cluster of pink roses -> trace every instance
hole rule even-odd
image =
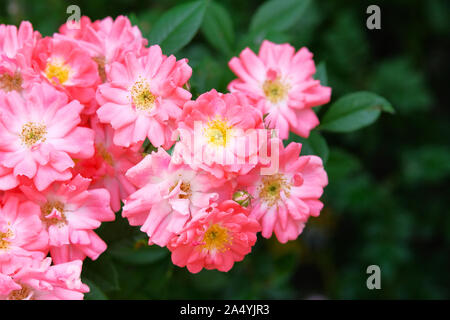
[[[51,37],[43,37],[26,21],[18,27],[0,24],[0,299],[79,299],[90,289],[79,280],[83,261],[87,256],[94,260],[108,247],[94,231],[104,221],[112,221],[124,202],[122,215],[148,235],[149,243],[167,247],[172,253],[172,263],[195,273],[203,268],[227,271],[251,251],[259,231],[267,239],[274,233],[280,242],[297,239],[310,215],[317,216],[322,208],[321,197],[327,178],[320,157],[300,155],[301,144],[282,145],[290,131],[305,137],[319,122],[311,107],[329,102],[331,90],[312,78],[316,70],[311,54],[305,47],[298,51],[288,44],[278,45],[264,40],[258,55],[247,49],[228,64],[238,78],[229,84],[230,93],[206,92],[193,101],[187,83],[193,73],[186,60],[164,55],[158,45],[149,46],[139,31],[125,16],[92,22],[84,16],[77,30],[64,25]],[[255,149],[248,131],[277,128],[278,135],[267,133]],[[144,157],[142,144],[146,139],[158,150]],[[272,167],[275,153],[278,171],[261,175],[261,169]],[[208,161],[192,162],[198,152],[208,154]],[[243,152],[233,142],[238,138],[249,152]],[[191,137],[197,146],[192,149]],[[265,156],[258,151],[266,148]],[[198,123],[202,129],[195,133]],[[173,146],[172,156],[167,152]]]

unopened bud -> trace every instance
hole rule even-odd
[[[251,197],[250,195],[247,191],[241,190],[240,191],[236,191],[233,195],[232,199],[240,205],[244,207],[248,207],[249,206],[251,201]]]

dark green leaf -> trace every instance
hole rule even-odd
[[[209,4],[202,26],[202,31],[209,43],[213,46],[218,50],[228,56],[232,55],[234,44],[234,34],[233,23],[229,14],[227,10],[223,6],[213,2]]]
[[[149,35],[149,42],[152,44],[159,44],[161,47],[164,53],[174,53],[190,42],[198,30],[201,25],[207,5],[207,0],[202,1],[197,1],[177,6],[163,14],[155,24]]]
[[[108,300],[108,298],[104,292],[92,281],[88,279],[83,279],[83,283],[87,284],[88,285],[90,290],[89,292],[85,294],[85,299],[88,300]]]
[[[302,148],[301,153],[303,155],[316,155],[322,158],[323,162],[326,163],[328,159],[329,150],[326,141],[318,132],[312,131],[307,139],[294,134],[290,133],[289,141],[293,141],[298,142],[302,144]]]
[[[144,265],[153,263],[162,259],[168,255],[168,250],[155,245],[149,246],[147,245],[146,241],[140,245],[136,245],[141,243],[139,243],[128,240],[115,244],[108,249],[109,253],[116,259],[128,264],[140,265]]]
[[[117,270],[111,258],[107,253],[103,253],[96,261],[86,260],[83,267],[83,278],[85,277],[95,284],[101,291],[106,292],[120,290],[119,279]]]
[[[309,4],[310,0],[271,0],[260,6],[251,20],[250,31],[272,30],[277,31],[285,31],[297,22],[305,12]]]
[[[350,132],[372,124],[379,116],[381,111],[393,113],[394,110],[389,102],[385,99],[373,93],[361,91],[344,96],[331,105],[321,120],[321,124],[318,129],[337,132]]]

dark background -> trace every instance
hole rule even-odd
[[[396,115],[383,114],[374,125],[355,132],[344,134],[322,133],[331,148],[326,166],[330,182],[323,197],[325,206],[319,218],[312,218],[298,240],[282,245],[273,240],[259,239],[253,252],[228,273],[205,271],[195,275],[172,265],[167,250],[146,246],[143,235],[124,221],[119,214],[117,222],[104,224],[99,233],[110,246],[97,262],[86,261],[82,277],[93,290],[86,298],[155,299],[189,298],[274,299],[284,298],[379,299],[419,298],[436,299],[450,298],[450,227],[449,196],[450,152],[449,145],[449,63],[450,2],[443,0],[419,1],[323,1],[314,1],[296,25],[285,32],[267,34],[266,38],[278,42],[289,42],[297,48],[307,46],[315,55],[315,62],[325,62],[333,101],[345,94],[361,90],[372,91],[388,99],[396,110]],[[87,15],[93,20],[108,16],[127,15],[139,25],[144,35],[148,34],[155,20],[164,12],[183,1],[102,0],[98,1],[12,1],[0,0],[0,23],[19,24],[21,20],[30,20],[36,29],[49,36],[67,19],[66,9],[69,4],[78,4],[83,15]],[[189,45],[175,54],[178,58],[187,57],[194,71],[191,83],[194,96],[213,87],[225,92],[226,84],[234,77],[227,67],[230,56],[213,48],[200,30]],[[246,46],[258,48],[260,39],[248,39],[249,20],[261,2],[253,0],[220,1],[231,15],[235,29],[234,56]],[[375,3],[381,7],[381,30],[367,30],[366,25],[366,7]],[[381,290],[368,290],[366,286],[366,267],[373,264],[381,267]]]

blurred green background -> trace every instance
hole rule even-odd
[[[228,273],[205,271],[195,275],[172,265],[167,249],[146,246],[144,236],[120,217],[113,223],[105,223],[98,232],[110,246],[97,262],[86,260],[82,277],[91,287],[90,299],[171,299],[176,298],[281,299],[314,298],[337,299],[384,299],[414,298],[437,299],[450,298],[450,242],[449,181],[450,169],[449,82],[450,2],[443,0],[421,1],[312,1],[301,16],[290,28],[256,34],[248,31],[251,18],[263,1],[249,0],[219,1],[231,18],[232,24],[224,23],[226,46],[218,47],[208,38],[207,9],[203,26],[188,45],[176,53],[177,58],[187,57],[194,70],[191,85],[194,96],[213,88],[224,91],[233,74],[227,69],[227,61],[247,46],[257,49],[263,37],[278,42],[289,42],[297,48],[306,46],[314,53],[316,64],[321,63],[329,85],[333,88],[332,100],[358,90],[372,91],[388,99],[396,110],[396,115],[383,114],[375,124],[351,133],[323,133],[329,147],[327,167],[330,182],[323,197],[325,206],[319,218],[312,218],[298,240],[282,245],[273,240],[260,239],[251,254]],[[69,4],[79,4],[82,13],[94,20],[108,16],[129,15],[147,36],[158,17],[172,7],[185,1],[100,0],[72,1],[43,0],[39,1],[0,0],[0,23],[19,24],[21,20],[30,20],[36,29],[49,36],[67,19],[66,9]],[[375,3],[381,7],[381,30],[367,30],[366,25],[366,7]],[[366,267],[373,264],[381,267],[381,290],[368,290],[366,286]]]

